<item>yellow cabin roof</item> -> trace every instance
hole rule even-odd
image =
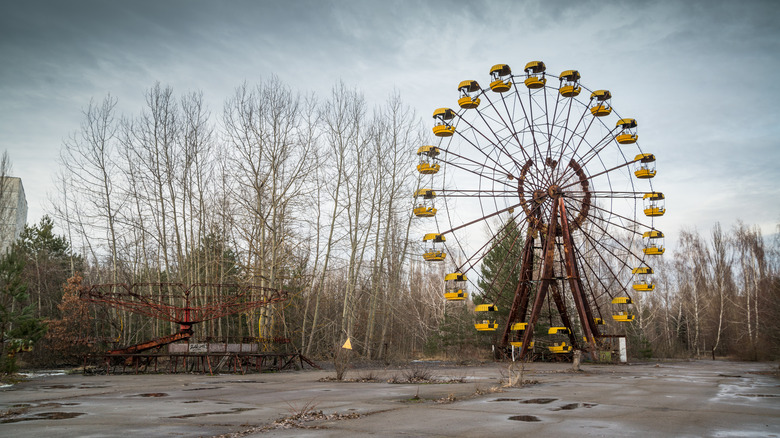
[[[499,76],[503,76],[510,75],[511,73],[511,68],[506,64],[496,64],[491,68],[490,72],[491,76],[492,74],[496,74]]]
[[[613,305],[614,304],[632,304],[632,300],[628,297],[616,297],[611,301]]]
[[[431,145],[426,145],[420,147],[417,152],[417,155],[422,155],[424,154],[432,157],[435,156],[439,155],[440,151],[439,148]]]
[[[643,233],[643,237],[652,239],[657,238],[662,238],[664,237],[663,233],[657,230],[652,230],[647,232]]]
[[[578,71],[576,70],[565,70],[567,71],[563,71],[560,75],[561,79],[563,79],[569,81],[576,81],[580,79],[581,77]]]
[[[634,161],[640,161],[644,163],[647,163],[656,161],[656,159],[654,155],[649,153],[645,153],[643,154],[639,154],[635,156]]]
[[[465,80],[460,82],[461,83],[457,86],[459,91],[464,90],[468,92],[475,92],[480,90],[481,88],[476,80]]]
[[[438,233],[428,233],[424,235],[423,240],[423,241],[427,241],[442,242],[446,241],[446,238],[442,235]]]
[[[481,304],[476,306],[475,311],[478,312],[484,312],[486,311],[493,312],[497,311],[497,307],[493,304]]]
[[[532,73],[540,73],[545,72],[546,68],[545,64],[541,61],[532,61],[528,63],[527,63],[524,69],[524,71]]]
[[[443,120],[449,120],[454,118],[455,114],[455,113],[452,109],[448,108],[437,108],[433,113],[433,118],[440,118]]]
[[[596,90],[591,94],[590,98],[595,98],[600,101],[608,100],[612,97],[610,91],[606,90]]]
[[[651,193],[646,193],[643,197],[643,199],[657,200],[661,200],[665,199],[663,193],[659,192],[649,192]]]
[[[461,273],[450,273],[445,275],[445,281],[467,281],[467,278],[465,274]]]
[[[514,331],[518,331],[525,330],[527,327],[528,323],[524,322],[520,322],[516,323],[513,323],[510,328],[510,329]]]
[[[424,189],[419,189],[414,193],[414,197],[418,197],[421,196],[427,198],[434,198],[436,197],[436,193],[432,189],[422,188]]]
[[[638,267],[633,269],[632,270],[632,274],[653,274],[654,272],[652,268],[648,267]]]
[[[637,127],[637,123],[635,119],[631,118],[623,118],[625,119],[621,119],[616,123],[616,127],[621,127],[625,129],[631,128],[635,128]]]
[[[570,332],[569,328],[565,327],[550,327],[548,330],[548,334],[569,334]]]

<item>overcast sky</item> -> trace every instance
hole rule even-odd
[[[294,88],[324,97],[338,80],[363,91],[370,105],[381,104],[394,89],[427,121],[434,108],[456,105],[458,82],[468,78],[486,83],[491,65],[504,62],[520,72],[527,61],[543,60],[552,74],[578,68],[588,89],[610,89],[614,108],[623,116],[638,119],[641,149],[657,155],[658,174],[653,186],[666,194],[668,214],[656,222],[672,242],[681,226],[695,227],[706,234],[716,220],[728,228],[738,219],[761,226],[765,234],[773,233],[780,218],[780,85],[780,2],[774,1],[426,1],[130,1],[18,1],[0,0],[0,149],[9,151],[15,175],[22,177],[29,206],[28,223],[36,223],[47,210],[61,141],[78,128],[90,99],[100,100],[109,93],[119,99],[119,110],[127,115],[141,112],[144,92],[157,82],[172,86],[176,93],[202,90],[213,114],[219,117],[223,102],[241,82],[256,83],[274,74]]]

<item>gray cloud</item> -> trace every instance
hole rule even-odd
[[[778,167],[778,82],[773,79],[780,66],[780,9],[772,1],[717,2],[707,1],[517,2],[307,1],[283,2],[227,1],[147,1],[120,2],[80,1],[6,2],[0,20],[0,147],[7,149],[27,189],[31,222],[43,214],[61,140],[79,127],[81,107],[110,93],[119,98],[122,112],[138,113],[145,90],[158,81],[173,86],[177,92],[202,89],[215,115],[221,110],[221,103],[241,81],[256,82],[275,73],[291,86],[324,96],[338,79],[363,91],[370,102],[379,103],[395,88],[427,121],[433,108],[455,104],[457,82],[469,78],[485,81],[489,67],[496,63],[509,63],[517,72],[528,60],[543,59],[554,74],[569,68],[579,68],[586,87],[611,89],[619,114],[639,119],[642,148],[658,155],[659,176],[653,185],[667,194],[670,214],[661,219],[668,230],[697,223],[704,230],[717,220],[729,224],[739,216],[770,231],[780,215]]]

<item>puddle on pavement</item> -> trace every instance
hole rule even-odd
[[[541,421],[538,417],[529,415],[520,415],[516,416],[513,416],[509,417],[509,420],[517,421],[532,422],[537,422]]]
[[[552,402],[558,400],[554,398],[535,398],[537,399],[532,399],[521,401],[520,402],[520,403],[527,404],[548,404]]]
[[[84,413],[76,412],[46,412],[42,413],[38,413],[33,415],[23,417],[13,418],[7,419],[0,421],[1,424],[9,423],[13,423],[26,421],[45,420],[54,420],[74,418],[79,416],[84,415]]]
[[[516,401],[520,401],[520,399],[518,398],[500,398],[496,399],[490,401],[492,402],[505,402]]]
[[[225,411],[209,412],[188,414],[168,417],[166,418],[174,418],[178,419],[189,418],[202,417],[212,415],[216,415],[233,414],[237,413],[257,409],[255,408],[234,408],[229,411]]]

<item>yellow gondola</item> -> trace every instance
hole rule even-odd
[[[457,272],[455,273],[450,273],[445,275],[445,291],[444,296],[447,301],[458,301],[465,300],[466,296],[465,288],[466,288],[467,277],[462,273]]]
[[[612,110],[610,103],[611,94],[608,90],[597,90],[592,93],[590,97],[593,103],[590,109],[591,114],[597,117],[602,117],[611,114]]]
[[[621,322],[630,322],[635,319],[635,315],[633,315],[627,307],[633,303],[629,297],[615,297],[611,302],[619,307],[621,310],[616,313],[612,315],[613,320]]]
[[[435,191],[425,188],[416,190],[413,197],[417,198],[421,198],[421,200],[413,210],[413,214],[417,217],[431,217],[435,216],[437,209],[433,205],[433,200],[436,196]]]
[[[458,103],[461,108],[468,109],[472,109],[478,107],[480,103],[480,99],[476,96],[471,96],[470,92],[471,93],[482,91],[477,81],[473,80],[466,80],[459,83],[458,89],[461,93],[461,97],[459,98]]]
[[[599,317],[595,317],[594,319],[594,323],[597,325],[604,325],[605,323],[603,319]]]
[[[636,275],[650,275],[654,273],[653,269],[649,267],[639,267],[632,269],[632,273]]]
[[[559,90],[560,94],[564,97],[576,97],[581,92],[581,88],[579,84],[580,76],[579,72],[576,70],[567,70],[561,73],[560,78],[561,84]]]
[[[510,330],[515,331],[522,331],[526,329],[527,327],[527,323],[525,322],[516,322],[518,323],[513,323],[510,328]]]
[[[642,197],[646,202],[644,206],[644,212],[646,216],[650,217],[659,216],[663,216],[665,213],[665,207],[664,202],[665,198],[662,192],[651,192],[646,194]]]
[[[653,154],[646,153],[644,154],[640,154],[635,157],[634,161],[636,161],[637,165],[635,169],[635,176],[640,179],[648,179],[653,178],[656,174],[655,161],[657,160]]]
[[[506,76],[511,76],[511,68],[505,64],[496,64],[491,68],[490,73],[492,80],[490,87],[492,91],[500,93],[508,91],[511,87],[511,77],[506,80]]]
[[[455,112],[449,108],[439,108],[433,112],[433,118],[436,119],[436,124],[433,128],[433,133],[439,137],[448,137],[453,135],[455,131],[455,128],[449,121],[455,117]]]
[[[543,88],[546,83],[545,73],[546,67],[544,63],[540,61],[532,61],[527,63],[524,70],[526,74],[526,78],[524,82],[527,88],[532,89],[536,89]]]
[[[438,147],[427,145],[425,146],[421,146],[416,153],[421,158],[417,167],[419,173],[424,174],[436,174],[440,169],[440,165],[435,161],[440,152]]]
[[[429,233],[424,235],[423,240],[424,243],[430,242],[432,246],[424,252],[423,257],[425,261],[443,261],[446,257],[446,253],[437,249],[436,243],[442,243],[447,240],[443,235],[436,233]]]
[[[637,123],[635,119],[629,118],[625,118],[619,120],[616,124],[616,128],[621,128],[621,130],[615,137],[616,141],[620,144],[631,144],[635,143],[638,139],[638,134],[636,133]]]
[[[553,353],[567,353],[572,351],[572,346],[567,344],[565,341],[559,341],[548,347],[548,349]],[[556,326],[558,327],[550,327],[548,330],[548,335],[566,335],[567,337],[571,334],[571,330],[566,327]]]
[[[522,348],[522,342],[520,341],[514,341],[510,342],[510,345],[515,347],[518,348]],[[532,348],[534,348],[534,343],[532,340],[529,344],[529,349]]]
[[[664,244],[663,246],[664,237],[663,233],[657,230],[654,230],[643,233],[643,239],[645,242],[645,247],[643,250],[644,254],[651,255],[662,255],[665,251]]]
[[[489,317],[480,321],[474,324],[477,331],[495,331],[498,327],[498,323]],[[484,312],[497,312],[497,307],[493,304],[481,304],[476,306],[475,311],[479,313]]]
[[[566,342],[560,342],[548,347],[549,351],[553,353],[559,354],[564,353],[568,353],[572,351],[572,346],[567,344]]]

